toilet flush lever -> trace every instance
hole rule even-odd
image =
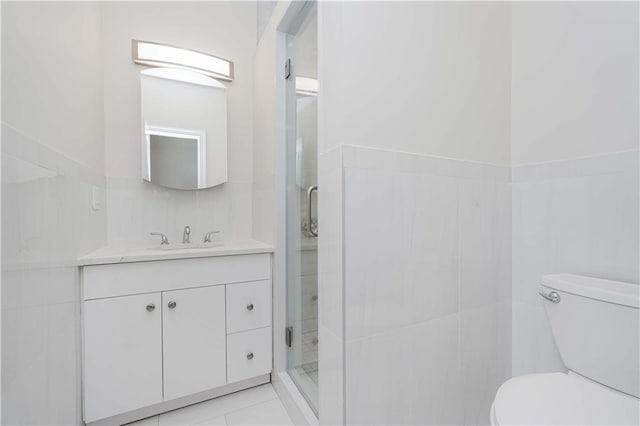
[[[545,299],[553,303],[558,303],[560,302],[560,298],[559,294],[555,291],[552,291],[548,294],[541,291],[538,293]]]

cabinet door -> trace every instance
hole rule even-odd
[[[226,347],[225,324],[225,289],[222,285],[164,292],[162,293],[163,319],[164,383],[164,399],[169,400],[224,385],[226,384]]]
[[[156,403],[162,402],[162,366],[161,293],[147,294],[91,300],[84,303],[84,363],[85,421],[90,422]]]

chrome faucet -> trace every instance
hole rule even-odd
[[[191,231],[189,226],[185,226],[183,233],[183,237],[182,242],[184,244],[189,244],[191,243],[190,238],[190,233]]]
[[[161,237],[161,241],[160,245],[168,245],[169,243],[169,241],[167,237],[164,233],[156,232],[151,232],[150,235],[154,235],[159,236]]]
[[[211,232],[207,232],[204,237],[204,243],[208,243],[212,242],[212,235],[217,234],[221,231],[209,231]]]

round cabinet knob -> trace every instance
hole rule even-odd
[[[155,310],[155,304],[151,303],[146,305],[146,310],[150,312]]]
[[[249,304],[247,304],[246,308],[248,311],[252,311],[254,309],[254,305],[251,303]]]
[[[249,360],[253,359],[254,355],[254,354],[250,352],[250,354],[249,352],[246,356],[246,358]]]
[[[171,309],[174,309],[176,306],[177,305],[175,301],[171,301],[168,303],[168,307]]]

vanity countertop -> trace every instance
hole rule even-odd
[[[243,241],[226,241],[214,242],[211,247],[201,248],[179,249],[166,250],[155,246],[129,248],[115,247],[104,247],[78,258],[78,266],[85,266],[137,262],[209,257],[236,255],[264,253],[270,253],[274,251],[274,247],[265,243],[252,240],[245,240]]]

